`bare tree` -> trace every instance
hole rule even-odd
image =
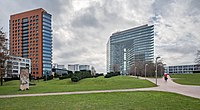
[[[91,70],[91,74],[93,77],[96,76],[96,71],[94,67],[92,65]]]
[[[5,32],[2,31],[2,27],[0,30],[0,73],[1,87],[3,84],[3,77],[5,74],[6,69],[5,62],[8,57],[8,51],[6,46],[8,38],[7,40],[6,37]]]
[[[135,75],[135,65],[132,65],[130,69],[128,71],[130,76],[131,75]]]
[[[114,73],[119,72],[120,72],[120,70],[119,65],[115,64],[112,66],[112,68]]]
[[[157,72],[158,76],[161,76],[161,78],[164,74],[164,65],[162,61],[163,60],[159,60],[157,64],[158,66],[158,70],[157,68],[158,74]]]
[[[148,77],[152,77],[155,76],[155,72],[156,68],[155,70],[155,64],[151,62],[147,62],[146,64],[148,64],[146,72]]]
[[[129,71],[129,74],[132,75],[145,76],[145,65],[148,64],[148,65],[146,69],[146,76],[150,77],[155,76],[155,64],[151,62],[140,61],[136,61],[135,64],[132,65]]]
[[[136,76],[144,76],[144,68],[145,70],[144,66],[144,64],[145,66],[144,61],[136,61],[135,66],[137,67],[136,70]]]

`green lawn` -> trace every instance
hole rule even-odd
[[[147,91],[145,92],[128,92],[106,93],[86,94],[66,95],[48,96],[28,97],[12,98],[0,99],[0,109],[2,110],[6,110],[10,109],[15,110],[21,110],[25,109],[32,110],[30,109],[39,110],[199,110],[200,108],[200,99],[197,99],[177,94],[164,92]]]
[[[99,90],[103,90],[122,89],[138,88],[155,87],[155,86],[156,85],[146,80],[143,80],[130,77],[126,76],[115,76],[117,77],[107,78],[102,77],[94,78],[89,78],[81,80],[78,82],[77,83],[73,82],[72,83],[70,79],[58,80],[60,79],[55,79],[48,81],[44,81],[40,80],[39,82],[35,80],[36,86],[30,86],[30,90],[24,91],[18,91],[19,89],[19,81],[9,81],[4,83],[4,86],[0,86],[0,95],[7,94],[22,94],[41,93],[60,92],[82,91]]]
[[[173,79],[174,77],[173,81],[180,84],[189,85],[199,85],[200,87],[200,74],[194,73],[196,74],[174,74],[170,75]]]

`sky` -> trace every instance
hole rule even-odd
[[[64,64],[67,68],[67,64],[88,64],[94,66],[97,72],[106,72],[106,44],[109,38],[113,33],[146,24],[155,24],[155,57],[160,56],[165,64],[171,65],[194,64],[195,54],[200,48],[200,0],[0,0],[1,5],[0,8],[0,27],[3,27],[5,32],[9,35],[9,16],[18,13],[38,8],[42,8],[52,15],[53,19],[52,25],[53,33],[53,63]]]

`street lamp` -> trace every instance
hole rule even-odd
[[[148,65],[149,64],[145,64],[145,80],[146,78],[146,68]]]
[[[157,60],[161,57],[156,57],[156,72],[155,70],[156,78],[156,86],[157,84]]]

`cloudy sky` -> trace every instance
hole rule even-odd
[[[155,54],[161,56],[163,61],[168,65],[189,64],[194,64],[195,53],[200,47],[200,0],[0,0],[1,5],[0,8],[0,27],[4,27],[4,31],[8,33],[9,15],[37,8],[42,8],[53,15],[53,62],[66,65],[75,63],[84,64],[89,64],[94,66],[98,72],[106,72],[106,44],[111,34],[118,31],[127,29],[145,24],[155,24]]]

